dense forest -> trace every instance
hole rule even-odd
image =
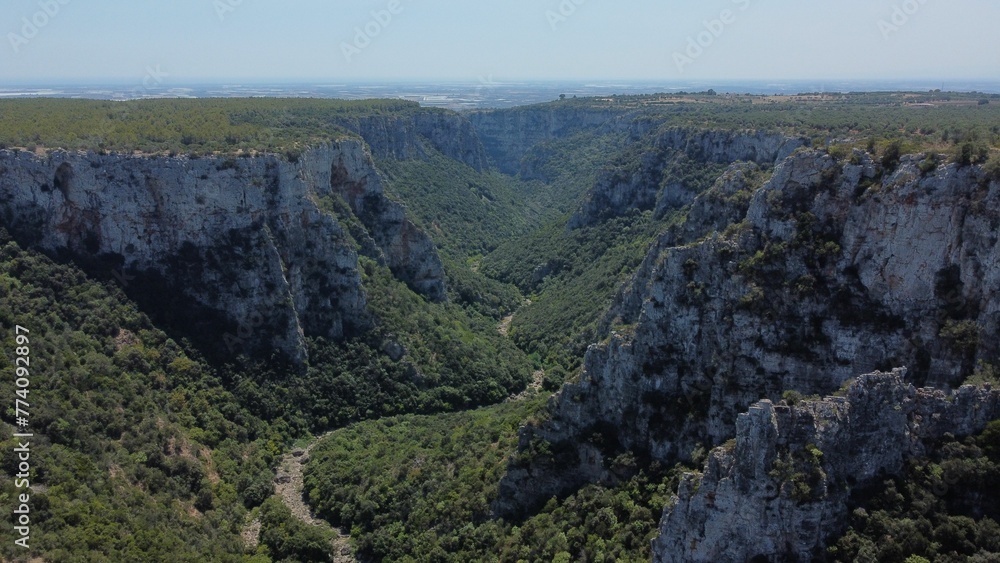
[[[613,459],[614,479],[586,486],[519,520],[496,518],[492,505],[507,467],[531,456],[559,458],[546,441],[519,444],[519,428],[548,417],[547,399],[566,382],[578,379],[588,346],[606,337],[607,312],[660,238],[684,226],[690,207],[638,210],[571,229],[571,218],[602,178],[646,167],[658,134],[675,127],[778,131],[799,137],[842,162],[857,148],[889,166],[906,154],[921,153],[928,171],[947,163],[982,164],[989,178],[1000,179],[1000,96],[930,92],[771,96],[688,94],[568,99],[506,111],[557,112],[611,111],[618,126],[572,128],[530,146],[514,176],[488,166],[479,171],[423,141],[420,157],[404,159],[372,151],[387,193],[433,241],[447,276],[448,299],[432,303],[397,278],[386,264],[362,255],[357,262],[373,323],[370,330],[340,340],[307,337],[309,363],[301,370],[262,356],[204,357],[194,336],[164,319],[173,302],[155,297],[140,304],[130,299],[120,281],[68,255],[45,254],[0,229],[0,326],[4,367],[0,395],[14,397],[15,325],[31,329],[32,556],[53,561],[318,561],[330,559],[328,532],[302,523],[274,494],[275,471],[283,456],[326,432],[305,461],[304,495],[316,515],[349,533],[360,561],[648,561],[660,516],[688,466],[651,464],[627,451]],[[361,135],[345,125],[358,118],[407,117],[431,111],[411,102],[267,99],[99,101],[33,99],[0,101],[0,150],[32,152],[42,159],[54,149],[192,159],[270,156],[294,163],[311,145]],[[1000,432],[995,422],[979,434],[946,439],[876,490],[853,496],[850,530],[830,540],[829,561],[991,561],[1000,554],[998,518],[989,485],[1000,479]],[[727,166],[678,153],[664,156],[659,171],[697,195],[709,191]],[[329,195],[316,203],[342,225],[352,249],[363,243],[351,233],[358,220],[342,199]],[[7,560],[26,560],[9,526],[0,532],[0,553]],[[13,408],[0,426],[0,449],[10,453],[16,445]],[[13,503],[21,491],[6,477],[0,484],[4,507]],[[773,165],[763,164],[751,179],[756,187],[771,176]],[[15,457],[3,454],[3,474],[16,474]],[[971,382],[1000,384],[992,371]],[[251,523],[260,541],[245,541]]]
[[[679,469],[667,471],[657,467],[652,473],[642,472],[615,486],[591,486],[568,498],[551,502],[527,521],[514,523],[490,518],[490,504],[509,457],[515,453],[517,426],[539,416],[542,395],[527,400],[437,417],[404,416],[363,423],[335,433],[314,449],[305,484],[310,500],[323,517],[350,530],[361,555],[373,560],[440,561],[496,560],[501,561],[641,561],[649,559],[649,543],[656,527],[656,516],[675,485]],[[623,475],[634,468],[635,460],[625,456],[619,461]]]
[[[0,323],[4,331],[4,361],[13,365],[15,324],[29,329],[32,366],[29,391],[32,438],[32,552],[49,560],[70,561],[128,560],[243,561],[239,527],[248,508],[261,504],[271,493],[272,465],[290,436],[253,414],[222,386],[219,373],[156,328],[116,287],[89,280],[82,271],[19,247],[2,231]],[[11,561],[21,555],[13,544],[11,527],[4,527],[3,556]],[[17,442],[12,425],[3,425],[4,451],[12,451]],[[5,505],[24,491],[15,488],[13,479],[3,480]],[[14,397],[15,378],[5,376],[0,385],[6,396]],[[16,459],[5,455],[4,473],[15,474]]]

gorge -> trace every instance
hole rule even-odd
[[[29,151],[15,130],[0,149],[0,222],[10,253],[31,252],[114,288],[149,321],[91,330],[117,365],[142,365],[120,357],[135,339],[181,349],[200,367],[157,367],[161,352],[139,372],[165,386],[164,414],[195,388],[233,395],[229,419],[260,416],[258,436],[212,437],[198,417],[175,420],[179,434],[160,457],[126,446],[125,461],[94,457],[109,475],[124,467],[141,484],[158,458],[181,459],[198,475],[186,491],[200,515],[232,505],[231,521],[252,515],[265,522],[260,544],[276,553],[266,493],[212,468],[209,452],[251,443],[270,450],[269,460],[295,439],[337,428],[385,437],[405,425],[434,427],[447,412],[501,403],[505,430],[492,429],[470,412],[466,436],[485,435],[498,463],[474,472],[482,483],[454,513],[472,528],[440,526],[440,537],[403,538],[419,525],[377,513],[395,502],[372,484],[349,481],[323,447],[351,449],[336,432],[322,441],[305,466],[304,495],[319,517],[357,531],[358,558],[394,560],[408,548],[418,559],[436,553],[517,560],[514,537],[588,490],[624,491],[636,479],[670,474],[677,488],[649,496],[654,506],[634,546],[568,530],[530,557],[643,557],[656,561],[837,560],[833,548],[852,527],[860,491],[909,475],[909,462],[937,453],[943,440],[977,440],[1000,415],[997,373],[1000,320],[1000,177],[992,144],[979,151],[973,140],[997,137],[997,111],[981,104],[924,115],[909,137],[880,129],[883,119],[912,119],[893,99],[845,96],[840,106],[754,106],[760,100],[667,95],[560,101],[521,108],[456,113],[404,104],[389,109],[364,102],[261,102],[254,109],[213,101],[227,118],[174,144],[172,131],[117,141],[113,126],[102,148],[54,138]],[[553,397],[527,417],[513,399],[537,372]],[[80,449],[52,412],[44,429],[46,449]],[[960,120],[975,132],[947,147],[922,131]],[[241,123],[270,128],[271,113],[294,125],[268,135],[269,148],[254,149],[254,130],[227,130]],[[987,496],[968,495],[954,510],[979,521],[996,516]],[[421,474],[422,453],[397,473],[397,483]],[[614,525],[589,520],[580,530],[621,530],[628,522],[616,516]],[[124,118],[138,121],[162,108],[145,101]],[[101,116],[106,108],[79,106],[72,111]],[[216,375],[184,388],[191,373]],[[80,331],[64,318],[51,331]],[[988,445],[978,447],[984,463],[995,463]],[[4,327],[20,312],[3,312]]]

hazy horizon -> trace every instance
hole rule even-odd
[[[930,0],[844,0],[836,4],[780,0],[714,0],[697,4],[636,0],[626,5],[594,0],[507,0],[473,4],[449,0],[373,0],[342,5],[316,0],[176,0],[168,4],[64,0],[9,0],[0,7],[0,26],[5,42],[0,48],[0,85],[154,83],[165,86],[215,84],[515,83],[519,82],[730,83],[744,81],[805,82],[871,81],[928,83],[991,82],[1000,76],[994,54],[1000,51],[1000,37],[993,33],[992,22],[1000,20],[1000,5],[983,0],[966,0],[959,5]]]

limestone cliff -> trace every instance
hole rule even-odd
[[[922,155],[905,157],[897,168],[886,171],[860,150],[841,162],[820,151],[802,150],[783,160],[760,188],[745,180],[746,173],[730,167],[716,186],[693,203],[686,225],[665,234],[652,250],[609,321],[607,339],[588,348],[580,381],[566,385],[553,400],[551,421],[522,430],[522,451],[539,439],[550,442],[556,455],[512,464],[494,508],[501,514],[517,514],[556,494],[569,492],[585,482],[616,479],[607,459],[623,449],[666,464],[689,459],[695,447],[720,444],[732,436],[735,416],[762,398],[776,399],[788,388],[807,394],[831,392],[854,375],[905,364],[917,384],[952,385],[971,373],[977,360],[995,361],[999,353],[994,336],[1000,326],[1000,184],[989,182],[979,167],[951,165],[921,171]],[[720,231],[719,217],[739,217],[738,221]]]
[[[734,442],[711,451],[703,475],[685,474],[676,496],[663,514],[660,536],[653,543],[654,561],[661,563],[680,562],[748,561],[763,557],[771,561],[807,561],[824,551],[827,539],[845,530],[850,491],[888,475],[899,474],[907,457],[923,455],[925,444],[949,433],[962,437],[982,430],[989,421],[1000,417],[1000,390],[965,386],[950,394],[934,389],[916,389],[904,380],[905,369],[861,376],[840,396],[805,401],[793,406],[777,405],[765,399],[737,417]]]
[[[586,107],[568,109],[549,104],[519,108],[474,111],[466,114],[473,125],[492,164],[505,173],[515,175],[520,172],[522,160],[528,152],[543,142],[561,138],[586,130],[598,130],[625,114],[625,111],[610,107],[606,108]]]
[[[418,111],[344,119],[338,119],[337,124],[360,135],[368,145],[376,158],[389,158],[399,160],[426,159],[430,151],[435,150],[478,171],[484,170],[488,164],[488,157],[471,122],[460,114],[443,110],[423,108]]]
[[[443,269],[429,238],[405,219],[402,207],[386,199],[370,156],[361,140],[345,139],[309,149],[293,163],[274,156],[235,159],[109,155],[55,151],[44,157],[24,152],[0,151],[0,223],[24,243],[83,262],[95,273],[117,277],[136,300],[159,307],[193,332],[215,333],[219,342],[207,346],[269,355],[274,348],[299,364],[305,359],[304,335],[338,338],[367,328],[370,322],[353,242],[335,218],[319,209],[318,198],[335,194],[345,196],[361,218],[383,259],[402,280],[434,300],[444,297]],[[176,293],[183,298],[168,301]]]
[[[370,237],[376,249],[376,257],[386,263],[397,277],[433,302],[446,300],[446,291],[442,266],[434,245],[429,237],[406,218],[404,206],[385,197],[382,181],[367,153],[354,151],[337,154],[333,159],[329,180],[330,187],[348,203],[352,212],[365,227],[367,232],[356,238]],[[325,177],[318,181],[325,182]]]
[[[621,216],[632,210],[654,210],[661,218],[667,211],[689,205],[698,194],[698,189],[673,175],[665,173],[672,160],[683,159],[703,165],[707,163],[728,164],[740,161],[771,167],[788,156],[796,149],[807,144],[809,140],[789,137],[781,134],[756,131],[722,131],[672,127],[660,132],[654,132],[645,150],[636,158],[629,155],[601,173],[596,184],[589,192],[585,201],[569,222],[570,229],[591,225],[613,217]],[[632,137],[640,136],[643,123],[639,122],[632,126]]]

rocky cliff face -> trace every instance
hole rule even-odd
[[[569,227],[574,228],[595,224],[613,217],[621,216],[632,210],[654,210],[660,218],[669,211],[690,204],[698,194],[697,188],[674,175],[664,173],[671,162],[682,159],[698,163],[730,164],[739,161],[771,167],[797,149],[808,144],[808,140],[788,137],[782,134],[753,131],[733,131],[701,130],[675,127],[656,134],[636,162],[624,162],[602,172],[580,209],[570,220]],[[641,134],[642,122],[632,126],[633,137]]]
[[[336,338],[367,328],[369,320],[353,242],[336,220],[319,209],[316,199],[339,193],[349,199],[385,260],[404,281],[434,300],[444,296],[443,271],[431,241],[404,218],[402,207],[384,198],[376,170],[362,142],[348,139],[309,149],[294,163],[271,156],[243,159],[145,157],[54,152],[43,158],[24,152],[0,151],[0,210],[3,226],[24,242],[53,253],[63,254],[115,275],[138,300],[173,310],[174,321],[213,328],[230,353],[280,351],[298,363],[305,359],[304,334]],[[184,296],[176,303],[159,302],[174,292]]]
[[[471,122],[462,115],[442,110],[422,109],[409,114],[370,116],[339,120],[338,124],[360,135],[370,147],[375,157],[401,160],[426,159],[430,150],[436,150],[448,157],[482,172],[488,165],[488,157]]]
[[[382,181],[367,153],[354,151],[336,155],[332,163],[329,184],[333,192],[344,198],[354,214],[367,229],[356,238],[370,238],[373,243],[375,257],[388,265],[396,277],[404,281],[413,289],[433,301],[442,301],[447,298],[442,264],[431,239],[406,218],[404,206],[385,197]],[[325,181],[325,177],[317,180]]]
[[[660,535],[653,544],[655,562],[749,561],[762,556],[771,561],[806,561],[823,552],[828,538],[845,530],[850,490],[901,471],[905,458],[923,455],[925,444],[951,433],[962,437],[982,430],[989,421],[1000,417],[1000,390],[963,386],[953,394],[931,389],[916,389],[904,380],[905,369],[887,373],[875,373],[859,377],[842,396],[803,402],[793,406],[777,405],[765,399],[737,417],[735,439],[731,444],[711,451],[703,475],[686,474],[676,496],[663,514]]]
[[[580,108],[568,109],[542,105],[521,108],[475,111],[467,114],[476,131],[489,158],[500,171],[513,175],[520,173],[522,160],[528,152],[543,142],[565,137],[584,130],[595,130],[608,126],[615,126],[612,121],[626,113],[612,108]]]
[[[514,514],[589,481],[616,479],[607,458],[624,449],[667,464],[687,459],[701,445],[718,445],[733,435],[732,423],[739,413],[762,398],[776,399],[788,388],[807,394],[831,392],[856,374],[905,364],[917,384],[952,385],[971,373],[977,360],[996,361],[997,341],[981,336],[996,334],[1000,324],[1000,184],[989,182],[978,167],[945,166],[921,173],[919,156],[905,157],[895,170],[883,170],[862,151],[841,162],[822,152],[805,150],[785,158],[764,185],[754,189],[746,170],[733,167],[693,205],[686,225],[663,235],[618,305],[604,342],[590,346],[579,382],[567,385],[553,400],[551,421],[522,431],[522,451],[539,439],[552,443],[557,455],[511,466],[495,508],[500,514]],[[740,219],[720,232],[720,217]]]

